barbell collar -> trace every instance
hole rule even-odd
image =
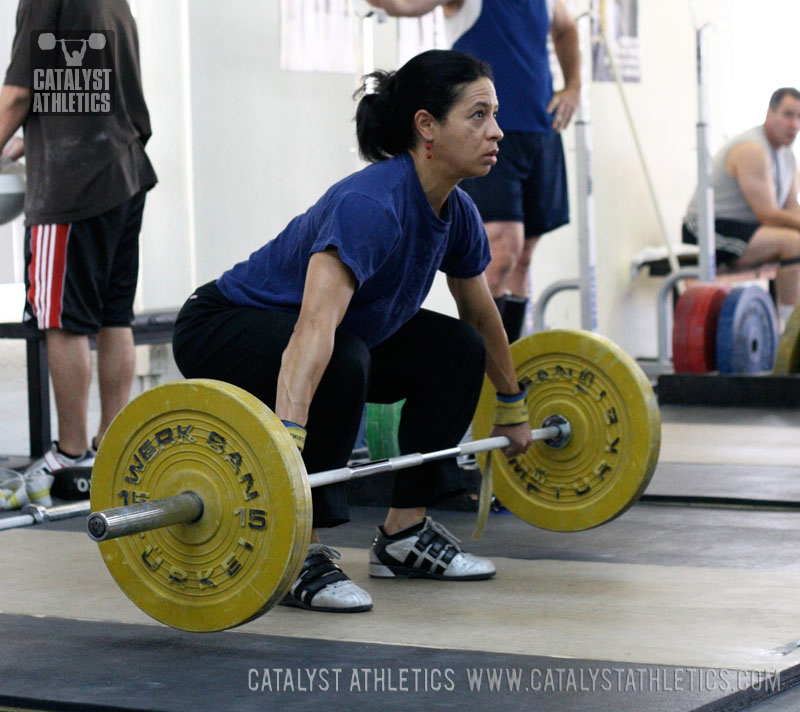
[[[39,524],[45,521],[47,517],[47,508],[39,504],[29,503],[23,507],[21,511],[23,515],[27,515],[32,517],[35,524]]]
[[[129,505],[92,513],[87,519],[87,533],[93,540],[99,542],[173,525],[191,523],[199,519],[203,512],[203,500],[194,492],[185,492],[174,496]]]
[[[71,518],[83,515],[88,515],[91,511],[89,499],[76,502],[48,508],[44,509],[44,521],[57,521]]]
[[[546,428],[554,426],[558,427],[559,431],[558,435],[544,440],[545,444],[552,449],[562,449],[569,443],[571,436],[571,428],[570,423],[562,416],[557,414],[546,417],[542,424],[542,428]]]

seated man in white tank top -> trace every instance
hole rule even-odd
[[[800,92],[792,88],[780,88],[772,95],[764,124],[753,128],[733,138],[713,158],[713,176],[715,219],[715,244],[718,264],[745,268],[772,261],[780,262],[776,283],[779,316],[784,325],[800,300],[800,206],[796,197],[800,188],[792,146],[800,129]],[[696,190],[684,217],[683,232],[684,242],[696,243],[699,234]]]

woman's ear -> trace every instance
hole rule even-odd
[[[434,126],[436,122],[435,118],[426,110],[420,109],[415,113],[414,118],[415,127],[417,132],[424,141],[432,141],[434,137],[433,132]]]

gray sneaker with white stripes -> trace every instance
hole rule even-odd
[[[478,580],[491,578],[497,573],[492,561],[462,551],[459,545],[460,541],[442,525],[427,517],[420,529],[400,538],[389,537],[380,525],[369,553],[369,576],[379,578],[429,578],[443,580]]]

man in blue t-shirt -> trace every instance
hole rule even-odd
[[[578,104],[580,88],[580,59],[577,28],[563,0],[368,0],[372,5],[384,9],[392,16],[421,16],[442,4],[445,13],[447,35],[454,48],[488,62],[493,68],[500,107],[498,122],[505,135],[501,145],[497,164],[487,177],[462,181],[461,187],[471,195],[478,207],[486,227],[492,252],[492,262],[486,273],[491,291],[501,313],[510,343],[520,337],[528,296],[528,271],[533,249],[540,236],[569,222],[568,199],[563,147],[560,134],[567,126]],[[565,88],[553,93],[547,45],[548,36],[552,37],[555,53],[565,78]]]

